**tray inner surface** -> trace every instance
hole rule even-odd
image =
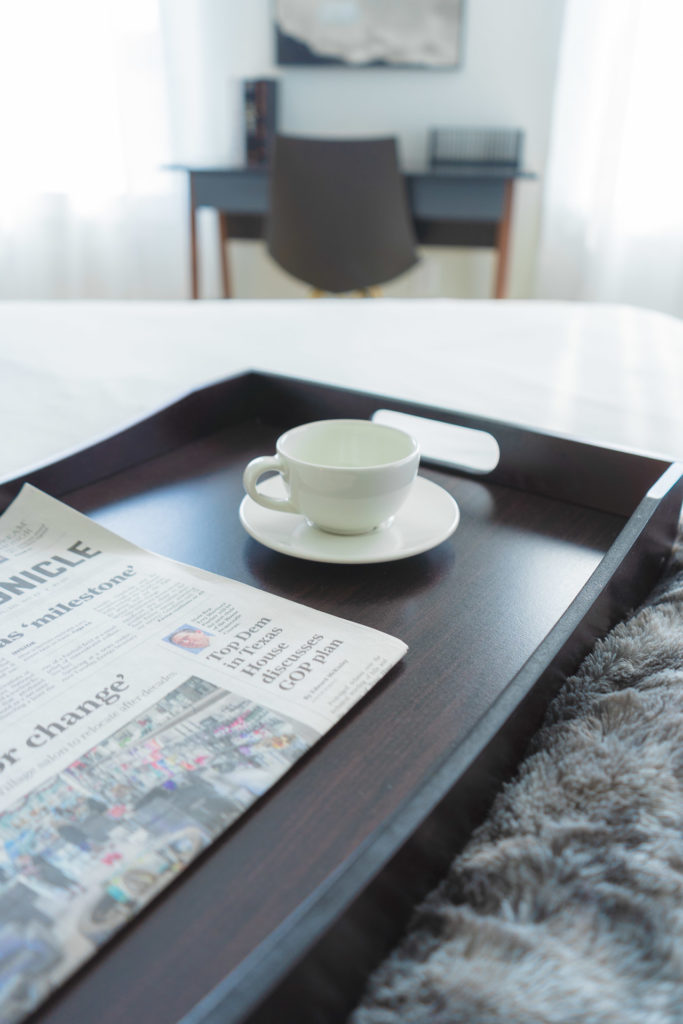
[[[89,984],[68,983],[43,1009],[40,1020],[98,1019],[100,1024],[123,1019],[176,1020],[198,1002],[397,809],[464,738],[538,646],[590,576],[624,524],[624,517],[425,467],[420,472],[452,493],[461,508],[461,522],[454,536],[430,552],[401,561],[369,566],[326,565],[293,559],[262,547],[244,532],[238,520],[242,468],[254,455],[271,453],[282,426],[246,420],[63,496],[67,502],[142,547],[400,636],[411,647],[405,659],[293,769],[114,942],[84,969]],[[126,995],[121,993],[121,977],[127,978]]]

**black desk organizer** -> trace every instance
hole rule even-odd
[[[25,478],[142,546],[397,635],[411,646],[404,660],[264,797],[36,1013],[41,1024],[72,1024],[76,1021],[206,1024],[340,1022],[357,1001],[366,975],[397,940],[416,901],[431,887],[487,810],[497,788],[513,771],[550,698],[594,641],[642,600],[657,579],[676,533],[683,488],[680,467],[663,460],[595,447],[441,409],[264,374],[245,374],[193,394],[121,434],[30,474]],[[485,478],[424,464],[420,472],[451,492],[460,505],[462,519],[455,535],[432,551],[401,561],[368,566],[311,564],[272,552],[249,538],[238,523],[242,468],[253,455],[269,453],[279,432],[295,423],[334,416],[369,417],[380,407],[489,431],[501,446],[500,464]],[[0,509],[8,505],[24,477],[0,484]]]

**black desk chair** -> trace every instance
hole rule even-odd
[[[417,262],[415,231],[408,205],[403,177],[399,169],[395,139],[330,140],[277,136],[273,147],[270,174],[270,206],[267,235],[268,250],[275,261],[296,278],[312,286],[315,294],[359,291],[365,294],[376,294],[378,285],[398,276]]]

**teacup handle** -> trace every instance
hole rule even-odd
[[[243,475],[243,486],[248,495],[256,502],[266,508],[276,511],[297,513],[299,511],[290,499],[280,499],[268,496],[257,489],[257,482],[263,474],[270,471],[280,472],[286,479],[286,475],[283,462],[278,454],[274,456],[261,456],[250,461],[245,468]]]

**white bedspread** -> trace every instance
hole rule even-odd
[[[504,301],[319,299],[315,300],[149,303],[0,303],[0,479],[110,433],[197,386],[246,369],[260,369],[363,389],[481,414],[592,441],[683,458],[683,322],[664,315],[622,306]]]

